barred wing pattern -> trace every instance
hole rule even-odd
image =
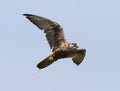
[[[27,17],[25,18],[27,18],[40,29],[42,30],[46,30],[43,32],[46,33],[46,37],[50,46],[51,50],[53,47],[53,51],[58,48],[62,45],[66,43],[66,41],[63,31],[62,27],[57,23],[51,20],[47,19],[46,18],[35,15],[29,14],[22,14]]]

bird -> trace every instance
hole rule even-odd
[[[43,30],[46,36],[46,38],[50,47],[50,48],[52,51],[52,53],[47,57],[39,63],[38,62],[37,67],[38,69],[42,69],[46,67],[47,67],[58,60],[64,58],[71,58],[74,64],[75,63],[77,65],[79,65],[83,60],[86,54],[86,49],[83,48],[79,49],[78,50],[79,46],[78,47],[77,43],[69,43],[66,39],[64,34],[63,29],[60,24],[59,24],[56,22],[51,20],[37,15],[31,14],[23,14],[23,15],[41,30]]]

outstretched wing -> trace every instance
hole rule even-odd
[[[73,62],[77,64],[78,65],[82,62],[85,56],[86,52],[86,50],[84,49],[80,49],[78,50],[77,50],[75,54],[74,54],[72,58]]]
[[[46,37],[50,46],[51,50],[53,47],[53,51],[62,45],[66,43],[66,39],[65,39],[62,27],[57,23],[48,19],[46,19],[46,18],[35,15],[29,14],[24,14],[23,15],[27,17],[25,18],[27,18],[40,29],[42,30],[46,30],[43,32],[46,33]]]
[[[42,69],[48,66],[54,62],[56,61],[53,57],[52,53],[51,55],[44,59],[44,60],[37,64],[37,67],[40,69]]]

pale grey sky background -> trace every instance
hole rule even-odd
[[[0,91],[120,91],[120,1],[118,0],[1,0],[0,3],[0,63]],[[36,64],[42,60],[49,55],[51,51],[44,35],[44,33],[31,23],[21,14],[28,13],[39,15],[48,18],[57,22],[61,24],[64,29],[65,36],[69,42],[76,42],[82,48],[86,48],[87,52],[86,56],[82,64],[78,67],[69,59],[62,59],[56,62],[50,66],[40,71],[36,68]]]

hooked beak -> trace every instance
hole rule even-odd
[[[75,46],[76,48],[80,48],[79,47],[76,43]]]

